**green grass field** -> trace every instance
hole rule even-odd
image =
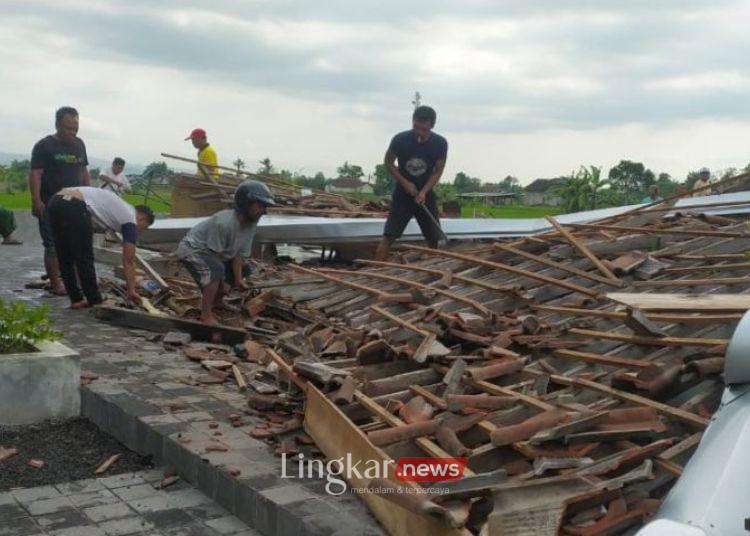
[[[0,206],[10,209],[31,209],[31,196],[29,191],[24,192],[16,192],[11,194],[5,193],[0,193]],[[169,213],[169,206],[155,199],[150,198],[147,204],[155,213]],[[137,194],[127,194],[123,197],[127,202],[133,205],[144,204],[144,196]],[[160,191],[159,195],[168,200],[169,198],[169,191]]]
[[[561,213],[560,207],[544,206],[506,205],[496,206],[477,204],[470,205],[462,205],[461,214],[462,218],[521,218],[536,218],[548,215],[556,215]]]
[[[547,215],[556,215],[562,213],[558,207],[513,205],[493,206],[479,204],[463,205],[460,213],[462,218],[535,218]],[[31,209],[31,194],[28,192],[0,193],[0,206],[11,209]],[[165,214],[170,212],[169,206],[151,197],[147,204],[157,213]],[[144,197],[139,194],[126,194],[123,198],[128,202],[135,205],[144,204]],[[169,190],[167,189],[158,192],[162,198],[169,199]]]

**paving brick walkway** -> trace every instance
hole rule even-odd
[[[82,414],[136,452],[152,456],[156,464],[169,466],[247,524],[265,535],[382,535],[382,530],[363,504],[354,495],[330,496],[324,491],[325,481],[281,479],[281,464],[266,444],[246,434],[259,421],[244,415],[245,425],[239,428],[230,426],[228,416],[246,409],[246,398],[231,385],[189,385],[189,378],[204,373],[199,364],[188,361],[181,353],[147,340],[145,332],[117,327],[96,320],[89,311],[69,311],[67,298],[51,297],[43,291],[23,289],[25,283],[41,275],[41,250],[36,246],[0,248],[0,297],[27,300],[36,304],[49,304],[58,327],[65,334],[62,342],[80,352],[82,370],[96,374],[100,377],[82,389]],[[221,453],[206,447],[218,444],[227,450]]]
[[[47,486],[21,489],[0,493],[0,536],[27,536],[45,534],[52,536],[97,536],[120,535],[168,536],[259,536],[259,534],[192,486],[180,481],[162,490],[159,485],[163,477],[163,471],[154,470]]]

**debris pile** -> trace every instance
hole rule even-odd
[[[278,206],[268,208],[269,214],[280,214],[331,217],[385,217],[388,209],[387,203],[375,200],[365,201],[348,198],[340,194],[302,188],[269,176],[242,173],[241,175],[223,173],[216,179],[182,173],[172,177],[172,217],[181,217],[210,215],[219,210],[231,205],[233,193],[239,183],[246,178],[252,178],[266,183],[273,193]]]
[[[304,421],[305,435],[291,443],[279,441],[279,452],[292,453],[311,438],[330,459],[351,452],[355,457],[397,460],[406,457],[467,458],[463,479],[452,482],[405,483],[392,477],[355,479],[349,484],[372,489],[361,498],[390,533],[489,534],[612,534],[649,519],[691,455],[721,398],[724,353],[734,325],[750,306],[750,263],[744,262],[750,241],[744,221],[727,217],[702,217],[686,211],[670,220],[662,219],[666,210],[657,208],[594,224],[564,226],[550,218],[554,231],[512,242],[460,245],[443,250],[403,245],[394,262],[360,261],[358,270],[270,266],[254,277],[255,291],[230,297],[222,321],[251,337],[237,361],[186,349],[187,358],[200,359],[211,376],[239,383],[234,366],[245,375],[250,409],[272,422],[252,430],[256,438],[299,430]],[[159,314],[189,315],[197,290],[189,284],[174,280],[170,297],[152,301]],[[307,399],[303,415],[299,401]]]

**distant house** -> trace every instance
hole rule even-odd
[[[524,201],[526,205],[536,205],[559,206],[561,203],[561,197],[553,192],[553,187],[563,180],[558,178],[552,179],[546,179],[540,178],[535,180],[524,188]]]
[[[355,177],[340,177],[342,178],[333,179],[326,185],[325,190],[332,193],[354,193],[373,194],[373,188],[370,183],[366,183]]]

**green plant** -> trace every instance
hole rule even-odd
[[[14,301],[6,302],[0,298],[0,354],[7,353],[30,351],[36,343],[58,339],[62,334],[54,330],[50,319],[48,306],[31,307],[20,301]]]

